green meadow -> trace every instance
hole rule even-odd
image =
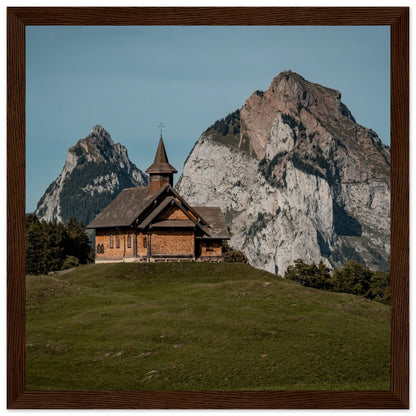
[[[26,277],[26,390],[390,390],[390,307],[352,295],[328,292],[305,287],[243,264],[183,263],[110,264],[81,266],[68,274]]]

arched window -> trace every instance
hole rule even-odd
[[[131,236],[130,232],[127,236],[127,247],[130,248],[131,248]]]
[[[116,248],[120,248],[120,240],[119,235],[117,232],[116,239]]]
[[[113,235],[111,232],[110,237],[110,248],[113,248]]]

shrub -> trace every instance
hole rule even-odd
[[[295,281],[304,286],[344,293],[348,293],[361,296],[387,304],[390,304],[390,272],[377,271],[373,271],[361,264],[353,260],[348,261],[339,269],[334,269],[331,277],[329,269],[320,261],[318,266],[314,263],[308,264],[299,258],[294,264],[288,267],[284,276],[287,279]]]
[[[390,304],[390,298],[391,294],[390,287],[391,282],[390,275],[390,271],[386,272],[376,271],[373,275],[370,282],[370,289],[368,297],[386,304]]]
[[[63,264],[61,269],[64,270],[79,266],[79,260],[77,257],[71,256],[67,256]]]
[[[234,249],[235,248],[230,247],[228,243],[225,240],[223,243],[223,254],[224,262],[233,263],[248,263],[247,257],[245,255],[242,251]]]
[[[356,295],[369,296],[370,285],[373,274],[371,270],[367,268],[363,265],[353,260],[351,260],[343,265],[341,269],[335,269],[333,273],[333,281],[334,291],[340,292],[351,293]]]
[[[232,250],[224,254],[224,262],[233,263],[248,263],[248,262],[247,258],[243,252],[239,250]]]
[[[302,259],[296,259],[294,265],[288,267],[285,273],[285,278],[291,280],[299,282],[301,285],[320,289],[324,289],[328,290],[332,288],[331,281],[331,277],[328,269],[321,260],[318,266],[314,263],[310,264],[305,263]]]

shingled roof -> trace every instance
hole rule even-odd
[[[204,226],[200,227],[208,234],[209,238],[224,239],[229,239],[230,235],[228,231],[222,211],[219,207],[205,207],[200,206],[196,207],[193,207],[205,220],[209,225],[209,227]]]
[[[86,228],[91,229],[113,227],[121,227],[130,226],[137,217],[166,189],[167,185],[151,195],[149,192],[148,187],[138,187],[125,189],[99,214],[98,214]]]
[[[199,220],[191,220],[182,224],[188,226],[192,223],[197,226],[206,234],[205,238],[229,239],[230,236],[226,226],[224,217],[219,207],[191,207],[168,183],[155,193],[149,194],[148,187],[140,187],[124,189],[86,228],[91,229],[119,227],[128,227],[132,225],[134,221],[166,191],[167,193],[149,216],[142,221],[138,226],[140,228],[146,228],[169,204],[174,203],[185,212],[188,208]],[[179,222],[172,223],[168,222],[161,224],[159,221],[158,225],[170,226],[174,225],[179,226]],[[169,193],[173,195],[169,197]]]
[[[177,170],[169,163],[162,137],[162,134],[161,134],[159,143],[155,157],[154,162],[146,171],[146,173],[177,173]]]

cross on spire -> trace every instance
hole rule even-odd
[[[158,126],[160,129],[160,133],[162,137],[162,132],[164,127],[166,126],[161,122],[161,124],[160,122]]]

